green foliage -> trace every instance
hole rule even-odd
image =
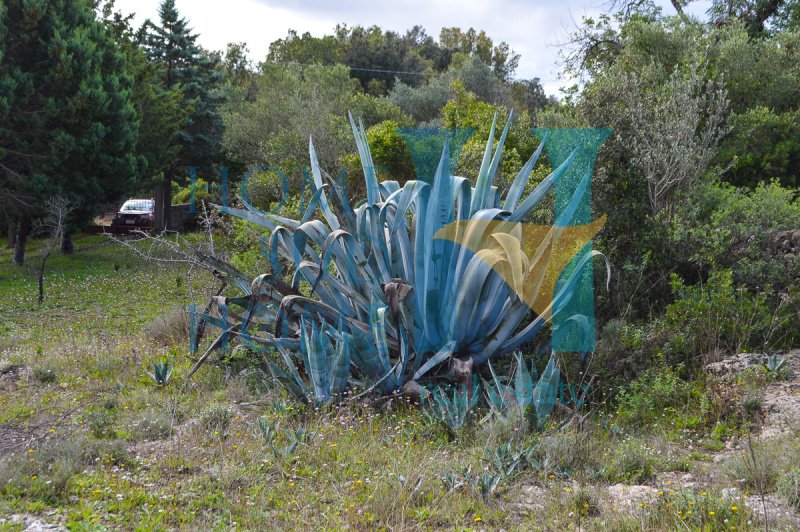
[[[388,175],[388,179],[392,179],[402,183],[415,178],[415,172],[410,153],[405,141],[397,132],[399,125],[394,121],[384,121],[368,129],[366,133],[373,159],[380,170],[384,169]]]
[[[127,68],[125,58],[107,28],[95,19],[94,11],[88,3],[65,0],[46,2],[11,1],[3,2],[0,41],[2,68],[0,75],[0,161],[3,170],[0,176],[0,186],[3,190],[0,211],[27,216],[39,216],[47,200],[54,196],[65,196],[78,207],[70,223],[85,223],[95,215],[95,206],[100,202],[114,200],[133,184],[136,176],[136,158],[134,150],[138,126],[135,108],[132,101],[133,80]]]
[[[788,502],[797,509],[800,510],[800,467],[791,467],[781,478],[778,484],[778,490],[783,497],[785,497]]]
[[[178,192],[174,194],[172,200],[174,204],[189,203],[193,200],[198,207],[202,202],[207,201],[219,202],[219,193],[210,187],[208,182],[201,178],[197,178],[194,184],[189,183],[186,187],[181,188]]]
[[[359,81],[362,91],[377,95],[384,95],[400,84],[415,87],[421,85],[425,78],[419,74],[446,71],[451,64],[458,66],[472,59],[484,65],[485,69],[497,80],[509,81],[516,69],[519,61],[519,54],[514,53],[505,42],[496,43],[484,32],[470,28],[464,31],[457,27],[443,28],[438,42],[417,25],[402,35],[392,31],[383,31],[377,26],[366,27],[338,25],[333,35],[315,37],[307,32],[300,36],[293,30],[289,30],[287,37],[273,42],[270,46],[268,58],[269,62],[330,65],[343,64],[352,68],[351,76]]]
[[[651,450],[645,448],[641,443],[634,440],[614,447],[612,451],[607,454],[603,461],[606,465],[603,472],[606,479],[611,483],[644,484],[653,480],[655,475],[653,454]]]
[[[488,137],[493,115],[497,114],[501,117],[498,121],[497,127],[505,127],[505,122],[502,117],[509,114],[504,106],[493,106],[478,99],[474,93],[468,91],[462,81],[453,82],[454,97],[442,109],[444,127],[470,129],[475,131],[462,149],[457,168],[459,174],[475,181],[485,147],[485,139]],[[527,111],[515,115],[506,140],[503,157],[498,170],[498,186],[504,188],[509,187],[513,178],[537,147],[538,141],[531,133],[532,123]],[[547,173],[546,166],[542,165],[537,174],[531,178],[530,183],[535,184]]]
[[[203,411],[201,418],[201,424],[206,431],[219,439],[223,439],[227,437],[228,433],[234,414],[232,407],[220,404],[212,404]]]
[[[595,398],[613,398],[617,392],[640,375],[647,368],[652,364],[649,347],[646,343],[648,336],[648,330],[644,327],[632,324],[620,319],[612,319],[605,323],[600,332],[595,353],[589,354],[588,371],[597,376],[589,393]]]
[[[617,416],[618,422],[624,426],[635,427],[644,427],[654,424],[670,424],[675,423],[677,427],[695,427],[699,422],[697,414],[701,395],[692,383],[680,378],[679,373],[681,367],[674,369],[668,366],[650,368],[639,378],[633,381],[627,389],[620,392],[618,396]]]
[[[366,127],[380,124],[381,122],[390,121],[396,124],[396,127],[411,127],[414,123],[412,119],[397,105],[386,98],[379,97],[361,92],[355,92],[350,96],[348,104],[348,109],[353,115],[361,117]]]
[[[132,100],[137,112],[138,126],[135,152],[137,157],[137,173],[136,190],[151,193],[155,184],[162,181],[164,175],[176,164],[180,149],[177,138],[182,125],[192,110],[192,106],[182,104],[182,92],[180,87],[166,87],[162,82],[160,64],[149,62],[137,35],[131,25],[132,15],[125,16],[120,12],[114,12],[114,2],[107,0],[102,7],[102,21],[113,35],[122,51],[126,56],[128,68],[133,79]]]
[[[179,88],[182,98],[180,106],[191,110],[183,121],[178,135],[174,137],[172,146],[177,147],[177,162],[182,165],[207,166],[218,161],[223,130],[223,124],[219,109],[224,99],[222,88],[222,74],[218,55],[208,53],[197,44],[197,34],[192,33],[187,20],[180,16],[173,0],[162,0],[159,9],[159,25],[148,20],[139,31],[137,35],[143,46],[148,60],[160,66],[159,73],[162,85],[168,91]]]
[[[174,368],[168,361],[164,360],[164,361],[153,363],[153,372],[148,372],[148,376],[157,384],[161,386],[165,386],[168,384],[174,369]]]
[[[85,420],[88,424],[90,434],[96,438],[101,439],[112,439],[117,437],[117,431],[116,426],[118,418],[118,413],[115,405],[113,403],[102,405],[88,410],[84,417]]]
[[[225,127],[223,145],[232,156],[246,164],[269,165],[282,171],[292,182],[299,183],[306,165],[308,136],[312,135],[322,165],[329,168],[338,168],[344,155],[350,152],[349,128],[345,115],[352,97],[357,91],[344,65],[332,67],[265,64],[254,82],[253,95],[233,93],[223,109]]]
[[[40,383],[45,384],[51,384],[57,382],[58,378],[58,374],[53,368],[49,367],[35,367],[32,374],[34,379]]]
[[[399,107],[407,114],[417,121],[422,122],[429,122],[435,119],[452,95],[449,78],[442,76],[431,78],[425,85],[414,87],[401,82],[395,84],[388,96],[388,100]]]
[[[770,325],[774,322],[763,293],[753,294],[734,285],[732,271],[712,271],[707,281],[693,286],[685,284],[679,276],[672,274],[671,283],[676,301],[668,306],[663,325],[666,332],[667,345],[664,349],[669,356],[682,357],[685,361],[697,360],[704,355],[714,352],[736,353],[745,348],[760,348],[768,338]]]
[[[783,458],[778,454],[782,452],[774,442],[756,443],[748,441],[744,450],[733,457],[725,463],[725,467],[730,477],[742,483],[744,487],[759,494],[774,492],[784,464]]]
[[[738,186],[752,187],[762,182],[768,182],[774,179],[778,180],[784,187],[800,187],[800,111],[796,110],[780,113],[765,107],[754,107],[734,116],[731,120],[732,132],[723,144],[718,157],[721,162],[732,162],[731,168],[725,174],[726,181]]]
[[[99,463],[117,464],[129,462],[130,456],[124,443],[119,440],[110,440],[96,441],[84,436],[65,440],[57,439],[43,442],[40,446],[25,453],[5,456],[0,463],[0,494],[13,497],[25,495],[34,499],[52,503],[64,498],[70,493],[76,483],[75,477],[85,470]]]
[[[777,290],[783,290],[792,285],[800,264],[788,265],[772,249],[772,239],[776,231],[796,228],[800,213],[800,203],[793,190],[785,188],[774,182],[759,184],[754,190],[738,189],[726,184],[709,183],[700,186],[680,204],[669,228],[671,247],[681,252],[695,269],[700,270],[727,268],[733,270],[733,278],[737,285],[744,285],[755,290],[764,290],[768,284]]]

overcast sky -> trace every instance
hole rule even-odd
[[[178,9],[199,36],[199,43],[209,49],[224,50],[228,42],[246,42],[252,59],[258,61],[263,60],[272,41],[285,37],[290,28],[302,33],[307,31],[316,36],[332,33],[337,23],[368,26],[375,25],[401,33],[417,24],[422,25],[430,36],[438,37],[441,27],[475,28],[484,30],[495,42],[506,41],[521,57],[516,78],[539,77],[548,94],[557,94],[559,87],[568,83],[559,79],[561,46],[583,16],[597,16],[608,4],[602,0],[493,0],[489,1],[467,0],[396,0],[389,2],[369,0],[227,0],[223,2],[207,0],[175,0]],[[116,8],[126,13],[135,13],[137,25],[149,18],[157,21],[159,0],[116,0]],[[667,14],[673,12],[668,0],[659,0]],[[702,12],[704,8],[698,5],[692,11]]]

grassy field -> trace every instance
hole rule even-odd
[[[764,508],[770,528],[791,529],[797,524],[791,489],[792,462],[800,463],[797,433],[788,433],[767,442],[752,442],[748,436],[762,418],[759,405],[723,412],[726,401],[740,405],[761,393],[772,380],[759,374],[737,376],[733,385],[680,385],[659,374],[646,389],[676,396],[670,408],[633,393],[619,409],[596,408],[583,423],[557,428],[560,418],[542,433],[520,433],[515,424],[489,420],[481,409],[464,432],[452,435],[417,408],[395,400],[371,405],[355,402],[322,411],[307,411],[275,390],[244,353],[205,365],[186,385],[183,381],[192,364],[183,313],[193,291],[200,304],[214,288],[210,275],[187,276],[186,270],[148,263],[103,237],[78,237],[74,256],[49,259],[44,305],[36,304],[36,276],[29,267],[12,267],[7,249],[0,252],[0,530],[18,530],[36,521],[75,530],[130,529],[485,529],[728,530],[764,527]],[[153,361],[174,363],[175,371],[168,386],[157,386],[146,374]],[[35,242],[29,252],[29,263],[37,261]]]

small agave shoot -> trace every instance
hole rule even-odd
[[[174,369],[167,360],[153,363],[153,372],[147,372],[148,376],[157,384],[161,386],[166,386],[170,379]]]
[[[516,368],[513,376],[508,384],[504,384],[503,379],[497,376],[490,362],[489,367],[492,377],[492,383],[484,382],[488,402],[493,414],[504,419],[511,416],[515,419],[520,420],[525,428],[532,428],[541,429],[555,405],[559,382],[559,372],[556,360],[552,357],[536,383],[534,385],[535,365],[529,371],[526,363],[521,353],[515,352]]]
[[[769,373],[775,375],[783,369],[785,365],[786,361],[785,357],[782,355],[768,355],[766,363],[766,367]]]
[[[470,386],[460,385],[454,388],[451,395],[446,392],[443,386],[437,387],[433,394],[428,398],[430,402],[429,408],[425,411],[426,417],[439,422],[443,424],[451,434],[455,435],[459,433],[469,421],[472,412],[477,405],[480,398],[478,386]]]
[[[569,304],[584,268],[598,252],[582,249],[600,226],[593,224],[581,234],[570,224],[579,206],[584,203],[590,177],[587,173],[574,191],[572,199],[549,229],[528,231],[523,222],[572,164],[578,149],[523,198],[525,187],[544,146],[544,139],[504,194],[493,185],[511,120],[510,115],[495,150],[495,124],[493,123],[476,183],[451,174],[449,144],[445,142],[432,182],[413,180],[401,185],[395,181],[378,182],[363,125],[350,119],[366,182],[366,199],[353,207],[341,186],[320,168],[312,141],[309,147],[313,195],[303,216],[296,220],[257,210],[242,193],[243,209],[215,205],[220,212],[241,218],[271,231],[266,250],[270,271],[252,279],[215,257],[200,256],[244,295],[213,298],[218,317],[203,314],[199,317],[224,332],[199,359],[189,376],[229,337],[265,354],[273,377],[298,399],[317,404],[333,401],[347,392],[420,395],[442,383],[460,382],[470,389],[450,397],[438,391],[431,401],[445,418],[458,409],[458,423],[464,421],[462,406],[475,404],[471,372],[528,342]],[[556,393],[550,383],[559,373],[552,360],[543,385],[521,403],[534,409],[540,421]],[[558,279],[568,261],[576,267]],[[267,353],[278,351],[277,361]],[[301,292],[301,283],[312,288]]]

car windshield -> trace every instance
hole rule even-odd
[[[129,200],[124,203],[120,211],[126,212],[135,211],[140,211],[153,212],[153,200]]]

